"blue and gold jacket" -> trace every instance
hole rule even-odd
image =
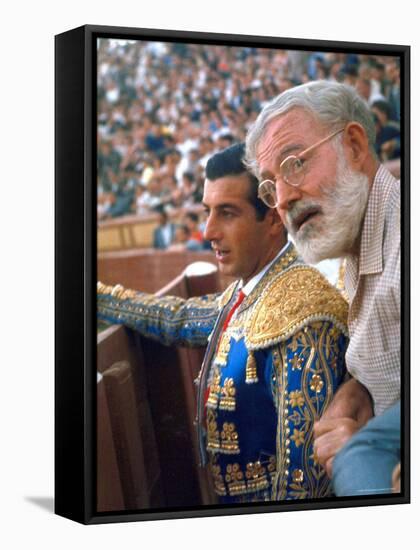
[[[198,416],[197,427],[203,464],[209,462],[216,492],[223,503],[251,502],[269,500],[320,498],[330,494],[329,480],[314,456],[312,430],[314,421],[325,411],[345,374],[344,357],[347,345],[347,304],[338,291],[315,269],[302,264],[291,243],[242,303],[226,329],[222,332],[223,323],[235,299],[239,283],[235,282],[222,293],[185,300],[177,297],[158,297],[125,289],[121,286],[107,287],[98,282],[98,314],[100,318],[115,323],[121,323],[165,344],[197,346],[208,345],[198,380]]]

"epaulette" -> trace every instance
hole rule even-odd
[[[328,281],[319,271],[312,267],[299,265],[282,272],[272,283],[265,288],[252,313],[247,323],[245,341],[248,350],[254,350],[273,345],[285,340],[309,323],[315,321],[333,321],[342,332],[347,335],[347,326],[348,304],[336,288],[331,285]]]
[[[228,286],[225,290],[221,295],[219,299],[219,308],[222,309],[231,299],[236,288],[238,284],[238,281],[236,280]]]

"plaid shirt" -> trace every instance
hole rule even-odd
[[[375,415],[380,414],[395,402],[400,396],[400,211],[400,183],[381,165],[378,170],[370,193],[361,236],[360,255],[347,258],[346,264],[345,287],[350,303],[348,326],[350,335],[350,341],[346,356],[347,368],[351,375],[368,389],[373,399]]]

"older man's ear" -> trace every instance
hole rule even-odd
[[[343,139],[344,148],[346,159],[352,169],[358,172],[361,172],[369,176],[370,183],[372,182],[377,169],[378,163],[372,155],[372,152],[369,147],[368,137],[365,130],[362,125],[356,122],[351,122],[347,124],[344,132]]]

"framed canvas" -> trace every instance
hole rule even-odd
[[[409,243],[409,129],[410,48],[406,46],[96,26],[84,26],[56,36],[55,110],[56,114],[56,232],[55,513],[85,524],[406,503],[410,500],[409,419]],[[307,410],[300,386],[287,391],[287,380],[276,379],[289,368],[286,360],[266,379],[257,376],[258,361],[270,351],[248,346],[246,364],[246,423],[238,437],[240,390],[226,377],[222,388],[214,376],[203,381],[201,365],[219,356],[222,338],[212,347],[212,334],[217,333],[219,316],[202,319],[200,309],[217,295],[217,307],[224,309],[236,277],[221,266],[230,252],[218,249],[208,227],[212,208],[206,198],[202,205],[207,162],[217,153],[244,141],[261,110],[280,93],[314,80],[345,83],[365,100],[375,124],[375,157],[401,184],[403,214],[392,230],[402,249],[402,277],[393,301],[399,305],[392,321],[399,335],[391,342],[382,335],[380,363],[393,354],[398,373],[401,419],[395,423],[402,442],[386,488],[370,489],[369,483],[355,494],[337,495],[313,449],[313,425],[332,399],[334,362],[318,358],[308,385]],[[341,260],[316,266],[330,282],[317,283],[324,306],[330,299],[348,301],[342,279],[344,265]],[[260,444],[254,459],[241,463],[245,440],[255,447],[256,431],[269,431],[268,443]],[[305,371],[298,355],[299,337],[295,337],[289,372]],[[387,321],[387,307],[380,297],[371,322]],[[177,308],[193,311],[192,317],[182,317],[175,336],[171,333]],[[357,457],[348,464],[350,484],[356,483]],[[346,320],[341,323],[343,358],[347,341]],[[239,332],[225,350],[225,358],[242,337]],[[390,449],[387,441],[377,451],[381,460]],[[222,410],[226,421],[219,424],[215,414]],[[214,416],[209,418],[212,400],[216,403]],[[197,348],[185,347],[190,336]],[[98,301],[98,295],[107,296],[105,306]],[[298,294],[303,297],[306,283],[300,285]],[[311,303],[300,298],[303,311]],[[270,400],[270,415],[262,412]],[[390,391],[384,378],[383,383],[383,393]],[[253,422],[260,415],[259,430]],[[268,317],[274,303],[263,313]],[[298,468],[293,461],[305,461]]]

